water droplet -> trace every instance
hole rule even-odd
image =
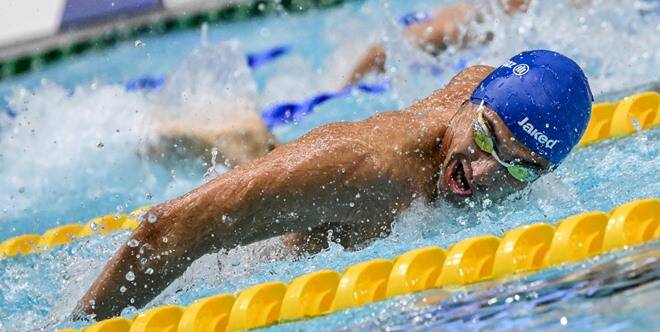
[[[123,293],[126,292],[127,288],[125,286],[121,286],[119,290],[121,292],[119,293]]]
[[[214,146],[211,152],[211,165],[207,170],[203,176],[204,181],[208,181],[215,177],[219,175],[218,171],[216,170],[216,166],[217,162],[216,159],[218,155],[218,149]]]
[[[131,271],[130,271],[126,273],[125,278],[128,281],[134,281],[135,279],[135,274]]]
[[[157,221],[157,216],[155,214],[149,213],[147,219],[148,222],[153,224],[154,223]]]
[[[354,202],[350,202],[349,205],[351,207],[355,207],[355,203]]]
[[[563,316],[560,319],[560,324],[563,326],[567,325],[568,322],[567,317]]]
[[[146,193],[145,196],[146,199],[151,200],[153,197],[154,196],[150,193]]]
[[[631,122],[632,126],[633,126],[637,133],[641,133],[643,128],[642,127],[641,123],[635,118],[633,118]]]
[[[132,239],[128,241],[127,244],[129,247],[134,248],[138,246],[139,245],[139,241],[135,239]]]
[[[136,40],[134,44],[136,48],[137,47],[144,47],[145,45],[146,44],[142,41],[138,39],[139,40]]]
[[[98,229],[98,224],[95,222],[91,222],[90,225],[91,230],[93,231],[97,231]]]
[[[149,268],[145,270],[145,274],[150,275],[152,275],[154,271],[152,268]]]
[[[163,237],[162,240],[163,243],[167,243],[168,242],[168,238],[167,237]]]

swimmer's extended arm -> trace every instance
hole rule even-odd
[[[328,220],[337,220],[347,213],[354,213],[347,202],[356,195],[358,188],[364,188],[374,177],[375,161],[370,159],[373,155],[362,141],[350,138],[354,124],[340,123],[320,128],[293,143],[280,147],[265,157],[223,175],[185,195],[155,207],[150,212],[158,217],[153,224],[145,220],[131,236],[128,242],[120,248],[79,303],[79,307],[85,314],[95,314],[97,319],[103,319],[120,313],[127,306],[141,307],[150,301],[175,279],[180,276],[193,261],[205,254],[316,226]]]

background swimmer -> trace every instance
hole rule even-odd
[[[403,28],[403,33],[408,40],[418,48],[430,54],[435,56],[441,53],[451,46],[464,48],[474,42],[481,43],[488,42],[492,37],[492,31],[478,37],[470,27],[470,23],[481,23],[485,14],[496,11],[503,11],[507,16],[526,11],[532,0],[499,0],[497,1],[481,1],[479,6],[468,2],[454,4],[439,8],[429,14],[427,18]],[[386,51],[383,45],[374,45],[365,51],[349,75],[345,85],[351,85],[361,80],[368,74],[375,71],[385,72]],[[578,7],[591,2],[583,0],[572,0],[572,5]],[[492,8],[491,3],[499,8]]]
[[[128,305],[143,306],[186,270],[193,261],[205,254],[286,234],[294,234],[290,244],[298,250],[317,250],[324,246],[325,231],[334,228],[339,242],[349,248],[370,239],[386,235],[396,217],[418,198],[430,204],[439,198],[459,205],[467,199],[498,199],[524,187],[558,165],[578,142],[588,123],[592,98],[586,78],[580,68],[571,60],[557,53],[548,51],[532,51],[519,54],[497,69],[486,66],[470,67],[454,77],[448,85],[402,111],[382,113],[363,121],[322,126],[297,140],[279,147],[263,157],[235,168],[187,194],[152,208],[149,213],[155,216],[155,222],[142,222],[125,245],[120,248],[79,303],[79,310],[101,319],[117,314]],[[526,118],[526,122],[542,132],[546,139],[516,124]],[[557,140],[556,144],[548,145],[548,139]],[[126,274],[134,277],[127,283]]]

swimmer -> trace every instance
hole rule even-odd
[[[483,23],[483,15],[491,8],[485,0],[483,5],[479,6],[467,3],[459,3],[440,8],[429,14],[428,20],[410,25],[404,28],[403,34],[414,46],[434,56],[438,55],[450,46],[465,48],[477,38],[481,43],[485,43],[492,39],[492,33],[488,33],[484,36],[476,36],[469,28],[470,23]],[[348,75],[345,86],[355,84],[371,72],[385,72],[386,52],[383,45],[374,45],[367,49]],[[513,15],[527,10],[531,0],[500,0],[492,2],[498,4],[507,15]],[[588,4],[590,0],[570,0],[571,4],[577,8]]]
[[[202,255],[288,234],[292,250],[319,250],[327,245],[326,231],[332,229],[337,241],[347,248],[387,235],[396,217],[416,199],[430,204],[439,199],[461,206],[468,200],[499,199],[523,188],[558,166],[578,142],[589,121],[592,98],[587,79],[578,65],[567,57],[551,51],[537,50],[519,53],[497,69],[486,66],[473,66],[456,75],[445,87],[404,110],[381,113],[359,122],[341,122],[322,126],[294,141],[280,146],[264,156],[241,165],[182,196],[153,207],[149,212],[157,217],[155,222],[142,222],[124,245],[119,248],[78,304],[76,316],[91,315],[98,320],[117,315],[127,306],[142,307],[160,293]],[[133,274],[134,278],[127,280],[126,274]]]

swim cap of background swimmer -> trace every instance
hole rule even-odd
[[[556,52],[544,50],[525,51],[513,57],[506,63],[495,70],[482,81],[473,92],[471,98],[472,103],[478,104],[482,102],[499,115],[517,140],[552,163],[554,169],[566,157],[582,136],[590,119],[591,107],[593,99],[587,79],[580,67],[572,60]]]

